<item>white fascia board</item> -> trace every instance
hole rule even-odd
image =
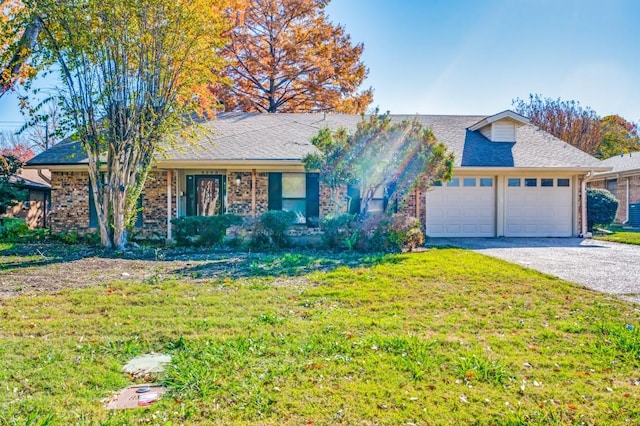
[[[522,125],[529,124],[529,119],[525,117],[510,110],[506,110],[497,114],[487,117],[475,124],[469,127],[469,131],[476,131],[494,122],[505,119],[509,119],[513,121],[518,125]]]

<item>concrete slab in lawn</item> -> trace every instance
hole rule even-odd
[[[623,244],[596,240],[572,238],[431,238],[428,244],[432,246],[449,246],[463,248],[521,265],[577,283],[594,290],[612,294],[633,302],[640,303],[640,246]]]

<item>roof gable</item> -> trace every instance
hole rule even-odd
[[[524,125],[529,124],[529,120],[527,118],[509,110],[504,111],[499,113],[485,118],[481,120],[469,127],[469,131],[478,131],[484,135],[489,140],[493,142],[516,142],[516,129]]]

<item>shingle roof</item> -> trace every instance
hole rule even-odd
[[[285,114],[223,113],[215,119],[204,123],[204,127],[212,132],[194,147],[186,143],[179,149],[168,149],[162,159],[181,161],[223,161],[299,160],[315,149],[309,141],[322,127],[334,129],[343,127],[352,132],[361,119],[360,115],[326,114]],[[600,161],[541,130],[530,124],[517,128],[516,142],[491,142],[478,132],[472,132],[467,129],[487,116],[404,115],[392,115],[393,120],[416,119],[432,130],[437,139],[455,153],[457,167],[578,168],[601,167]],[[65,142],[45,151],[29,162],[29,166],[37,166],[86,163],[86,157],[75,142]]]
[[[635,172],[640,174],[640,152],[631,153],[612,157],[601,161],[602,166],[612,167],[612,170],[607,172],[601,173],[596,174],[598,175],[602,175],[622,173],[629,172]]]

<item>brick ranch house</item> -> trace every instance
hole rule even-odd
[[[609,190],[619,201],[619,206],[617,215],[615,221],[622,224],[629,224],[640,228],[640,151],[613,157],[606,159],[601,162],[602,165],[610,168],[610,170],[605,172],[596,173],[594,177],[590,179],[589,186],[595,188],[600,188]]]
[[[585,231],[580,220],[586,210],[584,193],[586,189],[585,178],[598,171],[608,171],[598,160],[531,125],[526,118],[511,111],[505,111],[492,116],[442,116],[438,115],[392,116],[392,120],[417,119],[456,155],[453,181],[411,196],[404,210],[421,220],[427,235],[434,237],[488,237],[517,236],[570,237]],[[298,223],[310,225],[330,211],[328,189],[318,183],[318,173],[306,173],[300,159],[315,149],[309,140],[323,127],[354,129],[361,119],[359,115],[224,113],[204,125],[213,130],[212,140],[170,151],[157,159],[144,189],[136,228],[145,234],[172,238],[171,219],[176,217],[230,213],[253,218],[270,209],[292,210],[298,214]],[[53,232],[68,231],[88,232],[96,227],[95,209],[90,199],[86,157],[77,143],[65,141],[31,159],[27,167],[51,169],[51,207],[50,226]],[[383,194],[373,204],[380,206],[384,203]]]

